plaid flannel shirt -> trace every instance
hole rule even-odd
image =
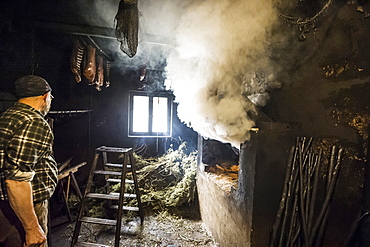
[[[50,198],[54,191],[57,183],[57,165],[52,155],[52,148],[54,137],[49,125],[40,113],[30,106],[21,103],[17,103],[0,116],[0,200],[8,200],[7,191],[5,185],[5,179],[20,181],[31,181],[33,192],[33,196],[34,204]]]

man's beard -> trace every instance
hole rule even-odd
[[[50,109],[51,105],[51,103],[45,103],[45,104],[40,111],[40,113],[44,116],[46,116]]]

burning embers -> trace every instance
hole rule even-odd
[[[230,190],[231,186],[237,187],[237,184],[239,167],[238,163],[239,157],[239,153],[237,149],[232,147],[230,144],[226,144],[215,140],[204,140],[203,145],[202,158],[202,162],[205,166],[205,170],[210,176],[215,177],[219,185],[226,191]]]

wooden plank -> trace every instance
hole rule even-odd
[[[82,162],[84,163],[81,163],[70,168],[64,171],[59,174],[58,175],[58,180],[60,180],[68,176],[69,176],[70,173],[74,173],[78,171],[79,168],[87,164],[87,162]]]
[[[53,30],[59,32],[79,35],[96,37],[110,39],[117,40],[116,36],[115,35],[115,29],[113,28],[108,28],[95,26],[81,25],[72,24],[59,22],[46,21],[36,20],[32,20],[32,23],[35,27],[44,29]]]
[[[105,166],[117,168],[123,168],[123,164],[118,164],[110,163],[106,163]],[[131,167],[131,165],[126,165],[126,166],[129,170]]]
[[[123,206],[122,209],[128,211],[137,211],[137,212],[139,211],[139,207],[133,207],[127,206]],[[118,205],[112,205],[111,208],[114,209],[118,209]]]
[[[138,196],[136,194],[132,194],[124,193],[124,197],[127,198],[135,198]],[[110,193],[110,194],[119,196],[119,193]]]
[[[104,199],[109,200],[119,200],[119,193],[99,194],[101,193],[88,193],[86,196],[90,198]],[[136,194],[129,194],[125,193],[124,196],[126,198],[136,198]]]
[[[116,226],[117,222],[116,220],[107,219],[101,218],[87,217],[83,217],[81,220],[82,222],[89,223],[104,225],[107,225]]]
[[[110,178],[105,181],[115,183],[120,183],[121,181],[121,179],[116,179]],[[134,182],[134,180],[127,180],[126,178],[125,183],[128,184],[133,184]]]
[[[121,176],[122,173],[121,172],[109,171],[100,170],[96,170],[95,169],[94,174],[106,175],[117,176]]]
[[[79,24],[79,25],[75,24],[71,24],[64,22],[49,21],[39,20],[33,19],[32,23],[35,28],[48,30],[52,30],[58,32],[82,36],[87,36],[107,39],[110,40],[117,40],[115,33],[116,32],[115,28],[111,28]],[[175,45],[174,39],[172,37],[155,34],[144,32],[141,35],[141,41],[147,43],[164,46],[171,46],[171,47]],[[27,23],[29,23],[29,19]]]
[[[110,194],[106,194],[94,193],[88,193],[86,196],[90,198],[104,199],[109,200],[118,200],[119,198],[119,193],[118,195],[112,194],[114,195]]]
[[[79,242],[75,244],[74,247],[91,247],[89,246],[96,247],[109,247],[111,246],[101,244],[93,243],[83,242]]]
[[[132,150],[132,148],[124,148],[110,147],[102,146],[98,148],[95,150],[102,152],[107,152],[120,153],[124,153],[128,152]]]
[[[58,168],[58,172],[60,172],[65,168],[70,165],[70,163],[73,158],[72,156],[71,158],[70,158],[62,163],[61,164]]]

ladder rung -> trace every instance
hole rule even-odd
[[[90,198],[106,199],[109,200],[119,200],[119,193],[111,193],[107,194],[95,193],[88,193],[86,196]],[[136,198],[136,194],[131,194],[125,193],[124,196],[126,198]]]
[[[122,168],[123,166],[123,164],[108,163],[106,163],[105,166],[118,168]],[[131,165],[126,165],[127,168],[131,168]]]
[[[82,217],[81,222],[97,224],[104,225],[108,225],[115,226],[117,223],[117,221],[115,220],[99,218],[87,217]]]
[[[127,206],[123,206],[122,209],[128,211],[139,211],[139,207],[133,207]],[[114,209],[118,209],[118,205],[112,205],[111,208]]]
[[[121,179],[116,179],[110,178],[105,181],[115,183],[120,183],[121,181]],[[128,184],[133,184],[134,182],[134,180],[125,180],[125,183]]]
[[[95,193],[88,193],[86,196],[90,198],[106,199],[109,200],[118,200],[119,198],[119,194],[115,195],[117,194],[110,194],[112,193],[107,194]]]
[[[121,153],[125,153],[133,149],[131,148],[124,148],[110,147],[102,146],[98,148],[96,148],[96,151],[107,152]]]
[[[108,175],[117,176],[121,176],[122,173],[121,172],[109,171],[100,170],[96,170],[95,169],[94,174]]]
[[[135,194],[124,193],[124,197],[127,198],[135,198],[138,196]],[[118,199],[120,193],[113,192],[109,194],[116,195]]]
[[[111,246],[101,244],[93,243],[83,242],[79,242],[75,244],[74,247],[87,247],[91,246],[95,247],[93,246],[98,247],[109,247]]]

